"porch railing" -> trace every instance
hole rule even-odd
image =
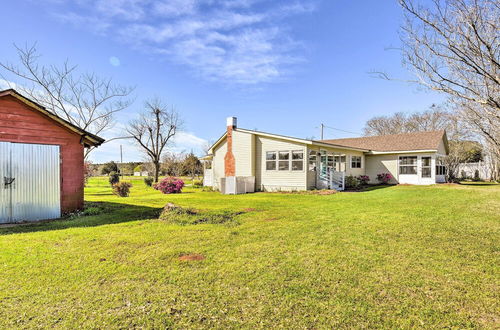
[[[321,172],[319,178],[320,180],[323,184],[323,188],[339,190],[339,191],[344,190],[345,190],[345,172],[334,171],[333,169],[328,169],[327,171]]]
[[[330,171],[329,172],[329,183],[330,189],[343,190],[345,189],[345,172],[340,172],[332,170]]]

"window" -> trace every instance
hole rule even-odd
[[[431,157],[422,157],[421,159],[422,163],[421,168],[422,168],[422,172],[421,174],[422,178],[430,178],[431,176]]]
[[[300,150],[296,150],[294,151],[274,151],[266,152],[266,170],[270,170],[289,171],[289,170],[296,171],[304,171],[304,151]],[[311,163],[311,158],[315,165],[316,154],[313,159],[312,151],[309,157]]]
[[[279,153],[278,170],[281,171],[285,171],[289,170],[290,157],[290,153],[287,151],[280,151]]]
[[[442,159],[441,158],[437,158],[439,159],[436,159],[436,175],[446,175],[446,168]]]
[[[351,168],[361,168],[362,166],[362,157],[360,156],[351,156]]]
[[[299,151],[292,151],[292,166],[291,164],[292,171],[302,171],[304,167],[304,158],[303,151],[297,150]]]
[[[417,156],[400,156],[399,159],[399,174],[417,174]]]
[[[317,151],[311,150],[309,153],[309,163],[308,161],[309,167],[309,171],[316,171],[317,161]]]
[[[276,152],[267,152],[266,155],[266,170],[276,170]]]

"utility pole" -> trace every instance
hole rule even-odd
[[[120,143],[120,162],[119,171],[121,176],[123,176],[121,172],[121,167],[123,163],[122,145]]]
[[[320,125],[321,132],[320,137],[321,135],[321,140],[325,139],[324,138],[324,125],[322,122]]]

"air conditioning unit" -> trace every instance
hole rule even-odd
[[[220,184],[222,194],[240,194],[251,193],[255,192],[255,176],[233,176],[231,177],[227,177],[221,178],[221,186]]]

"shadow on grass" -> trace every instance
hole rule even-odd
[[[492,182],[461,182],[460,185],[467,186],[491,186],[498,185],[498,183]]]
[[[342,192],[357,193],[364,192],[368,192],[381,189],[392,187],[396,186],[392,184],[380,184],[378,185],[372,185],[362,186],[361,188],[357,189],[347,189]]]
[[[85,205],[88,207],[99,210],[97,215],[73,215],[57,219],[30,223],[16,224],[0,227],[0,235],[5,235],[19,233],[35,232],[66,229],[69,228],[90,227],[127,222],[144,219],[149,219],[158,218],[162,208],[154,208],[145,206],[104,202],[92,202]]]

